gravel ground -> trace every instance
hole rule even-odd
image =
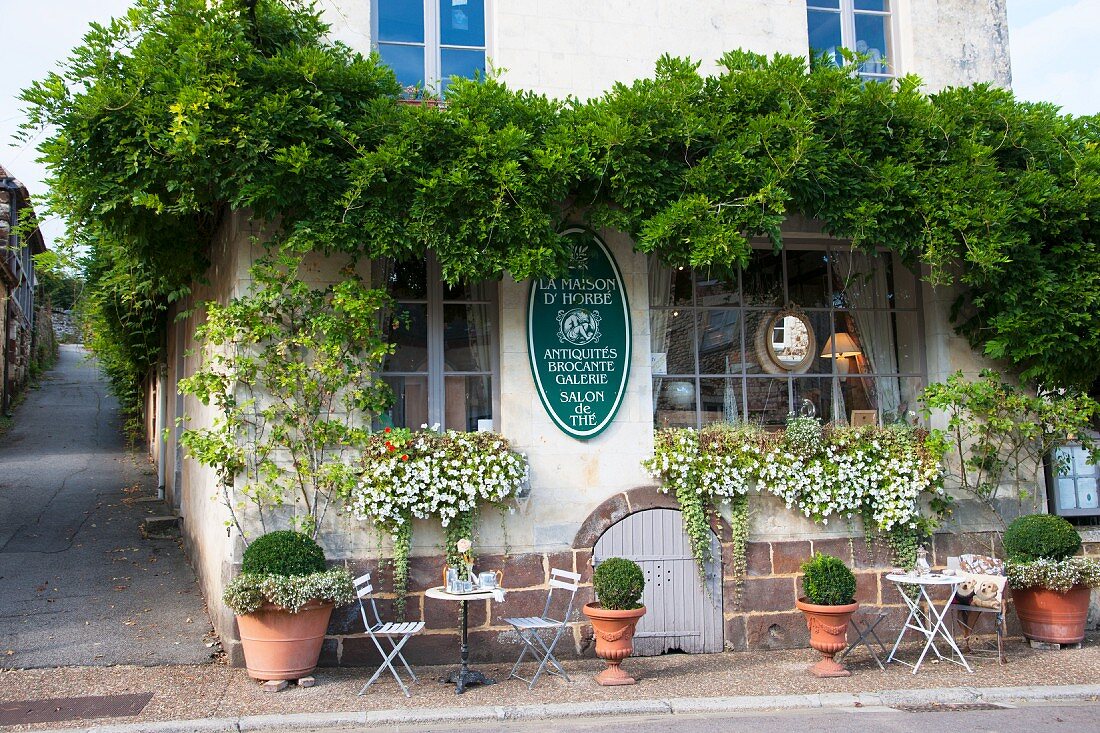
[[[375,684],[363,698],[356,695],[372,669],[319,669],[316,687],[267,694],[241,670],[216,665],[152,667],[114,666],[0,671],[0,702],[75,696],[154,692],[153,698],[139,717],[117,719],[119,723],[288,713],[333,712],[426,707],[459,707],[631,699],[840,692],[871,692],[913,688],[987,687],[1050,684],[1095,684],[1100,666],[1100,637],[1093,634],[1081,650],[1035,651],[1016,639],[1007,643],[1008,665],[998,665],[994,659],[972,659],[975,675],[947,663],[926,663],[918,674],[895,664],[882,673],[864,652],[851,658],[852,677],[823,680],[812,678],[806,668],[818,657],[810,649],[702,655],[675,655],[630,659],[623,666],[638,678],[638,685],[605,689],[592,680],[603,664],[597,660],[568,661],[565,665],[573,682],[544,677],[532,692],[516,679],[492,686],[471,688],[465,695],[455,696],[453,686],[441,685],[435,679],[450,668],[418,668],[421,681],[406,700],[390,677]],[[477,668],[502,680],[508,673],[509,665],[484,665]],[[79,721],[30,726],[25,729],[79,726]]]

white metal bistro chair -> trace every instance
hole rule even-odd
[[[382,663],[358,694],[363,695],[376,680],[384,669],[388,668],[406,696],[412,696],[393,664],[395,658],[400,660],[414,682],[419,680],[401,653],[401,649],[410,638],[423,630],[425,625],[423,621],[413,622],[384,622],[380,619],[375,601],[371,595],[373,588],[370,582],[370,572],[354,580],[362,618],[367,634],[373,641],[383,659]],[[379,637],[386,637],[392,649],[388,653],[379,641]],[[369,620],[364,597],[369,599],[374,621]]]
[[[527,682],[530,691],[544,670],[548,673],[559,675],[569,682],[569,677],[553,654],[554,648],[564,633],[572,611],[579,580],[580,574],[555,568],[550,571],[549,590],[541,617],[524,617],[503,619],[515,629],[523,646],[521,653],[509,675],[509,679],[514,678]],[[549,615],[556,589],[563,592],[558,595],[568,593],[568,601],[560,620],[553,619]],[[516,673],[528,652],[539,662],[536,672],[530,680]],[[553,630],[553,636],[548,645],[539,634],[545,630]]]

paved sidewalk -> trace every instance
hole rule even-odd
[[[210,627],[197,583],[177,540],[143,540],[138,529],[143,517],[158,510],[139,499],[156,496],[156,476],[147,460],[123,445],[116,404],[80,346],[64,345],[59,363],[16,411],[13,426],[0,440],[0,623],[0,667],[129,664],[196,664],[209,661],[210,653],[203,640]]]
[[[532,692],[516,680],[472,689],[456,697],[452,687],[435,682],[447,667],[416,669],[422,680],[407,700],[392,680],[374,685],[363,698],[356,695],[371,669],[320,669],[315,687],[266,694],[240,670],[221,666],[137,668],[75,668],[0,672],[0,702],[73,696],[153,692],[153,698],[138,717],[30,726],[45,729],[116,724],[127,727],[103,729],[134,731],[330,729],[368,724],[384,725],[439,721],[451,723],[610,714],[674,714],[761,709],[840,707],[1049,699],[1091,700],[1100,696],[1100,639],[1093,637],[1083,649],[1040,653],[1015,640],[1008,645],[1009,664],[1001,666],[991,659],[975,659],[973,676],[955,665],[929,663],[915,676],[905,667],[893,666],[881,673],[866,656],[854,659],[851,678],[819,680],[806,673],[816,654],[809,649],[766,652],[663,656],[628,660],[625,665],[640,681],[632,687],[602,688],[592,678],[603,664],[594,659],[565,663],[573,682],[543,678]],[[502,680],[507,673],[508,665],[483,665],[478,668]]]

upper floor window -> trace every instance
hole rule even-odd
[[[396,399],[391,408],[380,420],[381,424],[415,429],[423,425],[438,425],[445,430],[472,431],[491,427],[497,370],[496,331],[496,282],[449,286],[443,282],[438,261],[430,256],[425,260],[398,262],[386,260],[375,263],[372,274],[375,286],[386,289],[396,302],[395,312],[385,315],[384,327],[389,341],[396,350],[384,360],[382,377],[392,388]]]
[[[486,46],[486,0],[375,0],[374,35],[376,46],[384,62],[390,66],[403,86],[417,86],[444,95],[450,76],[471,77],[485,70]]]
[[[887,81],[893,78],[893,50],[890,16],[890,0],[807,0],[807,12],[810,55],[815,58],[823,57],[839,65],[844,62],[839,49],[844,48],[867,57],[859,66],[859,77],[869,80]]]

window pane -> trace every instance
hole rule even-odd
[[[902,309],[914,309],[918,308],[917,293],[918,283],[912,271],[905,267],[898,255],[891,255],[890,280],[887,298],[892,307]]]
[[[884,308],[889,306],[888,295],[888,269],[889,261],[886,256],[880,256],[852,250],[837,249],[830,252],[830,270],[833,283],[835,307],[861,309]]]
[[[416,429],[428,422],[428,381],[425,375],[415,377],[385,377],[384,381],[390,385],[395,397],[394,403],[388,411],[379,417],[380,426],[404,427]]]
[[[492,281],[483,281],[471,284],[465,282],[454,285],[444,284],[443,299],[449,301],[453,300],[468,301],[490,301],[495,283]]]
[[[488,305],[465,305],[453,304],[443,306],[444,330],[444,359],[446,371],[491,371],[490,339],[491,323]]]
[[[838,65],[844,63],[838,50],[842,46],[841,29],[841,15],[837,12],[807,10],[809,38],[809,45],[811,56],[815,59],[823,55],[830,61]]]
[[[811,8],[826,8],[839,10],[840,4],[840,0],[808,0],[807,6]]]
[[[804,402],[809,402],[813,407],[816,416],[824,422],[833,422],[833,407],[832,378],[812,377],[801,377],[793,380],[794,396],[793,411],[801,413]]]
[[[718,422],[735,423],[741,421],[742,413],[742,390],[743,380],[739,377],[717,379],[711,378],[700,379],[700,393],[699,397],[702,420],[702,425]]]
[[[379,50],[383,62],[393,70],[399,83],[403,86],[423,86],[425,82],[424,63],[424,48],[420,46],[408,46],[379,43]]]
[[[425,38],[423,4],[422,2],[410,0],[378,0],[378,40],[382,42],[393,41],[423,43]]]
[[[428,372],[427,335],[428,328],[427,307],[423,304],[399,304],[396,308],[393,318],[384,325],[388,341],[395,346],[395,353],[386,357],[382,371],[417,372]]]
[[[784,377],[774,378],[750,378],[745,380],[745,387],[748,403],[748,421],[766,428],[782,428],[785,424],[786,418],[790,410],[788,391],[788,379]]]
[[[484,0],[440,0],[440,39],[442,45],[453,45],[483,47],[485,43],[485,31]]]
[[[480,72],[484,73],[485,63],[485,55],[483,50],[460,50],[443,48],[441,52],[442,73],[441,90],[445,91],[452,76],[457,76],[467,78],[473,78]]]
[[[785,301],[783,286],[781,256],[770,250],[754,250],[750,259],[749,267],[743,272],[742,277],[744,292],[744,300],[746,305],[782,305]]]
[[[427,269],[425,260],[398,262],[390,260],[378,260],[372,269],[372,281],[374,287],[384,289],[396,300],[427,300]]]
[[[741,343],[741,310],[731,309],[699,309],[698,335],[699,345],[700,373],[719,375],[741,373],[743,366]]]
[[[697,305],[702,306],[733,305],[739,305],[741,300],[738,285],[738,278],[736,270],[728,273],[722,273],[715,271],[705,273],[697,272],[696,291]]]
[[[889,9],[887,0],[854,0],[854,6],[855,10],[888,11]],[[818,0],[811,0],[811,4],[818,4]]]
[[[445,419],[444,428],[462,431],[476,431],[478,427],[478,420],[492,420],[492,405],[491,376],[452,376],[445,378]]]
[[[898,373],[918,374],[923,372],[920,357],[920,347],[918,314],[906,312],[893,313],[893,327],[896,343]]]
[[[651,360],[654,375],[677,374],[695,374],[694,335],[692,312],[689,308],[684,310],[658,309],[650,312],[651,328]]]
[[[1077,497],[1080,508],[1085,509],[1094,509],[1100,507],[1100,499],[1098,499],[1097,483],[1097,479],[1093,478],[1080,478],[1077,482]]]
[[[655,307],[671,305],[692,305],[692,271],[688,268],[673,268],[662,264],[652,257],[649,264],[649,276],[650,306]]]
[[[694,380],[656,378],[653,387],[655,404],[654,419],[655,426],[660,428],[675,427],[697,427],[697,402],[696,385]]]
[[[856,43],[855,50],[858,54],[870,56],[869,60],[861,64],[859,68],[861,73],[876,74],[889,74],[890,70],[888,62],[889,55],[888,38],[888,16],[861,14],[855,14]]]
[[[829,303],[829,285],[826,253],[822,251],[787,251],[788,300],[804,308],[817,307],[827,307]]]

